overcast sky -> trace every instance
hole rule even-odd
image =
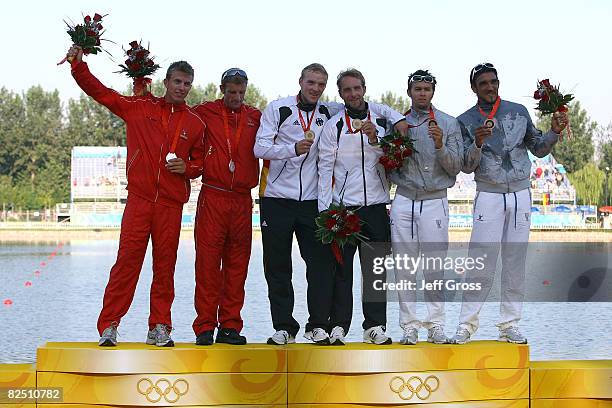
[[[104,22],[107,38],[118,43],[107,46],[117,63],[104,54],[88,57],[92,71],[107,85],[123,91],[129,85],[128,79],[116,73],[116,64],[124,59],[120,48],[136,38],[148,42],[164,69],[174,60],[187,59],[196,69],[195,84],[218,83],[222,72],[228,67],[239,66],[247,71],[251,83],[259,87],[268,99],[296,93],[298,76],[302,67],[312,62],[323,63],[331,75],[326,94],[336,96],[335,77],[342,68],[355,67],[365,73],[368,95],[375,98],[387,89],[404,96],[408,73],[426,67],[436,75],[438,82],[434,104],[453,115],[459,115],[475,102],[468,79],[470,69],[479,62],[493,62],[499,71],[501,97],[532,107],[536,80],[550,77],[552,83],[561,83],[562,91],[573,92],[592,118],[604,126],[612,121],[612,59],[609,42],[612,38],[612,3],[607,1],[406,1],[266,1],[162,1],[133,2],[124,0],[39,2],[24,0],[4,4],[0,17],[1,55],[1,87],[20,92],[38,83],[46,90],[58,89],[63,100],[79,96],[79,91],[69,74],[68,65],[56,66],[70,44],[62,19],[82,20],[81,14],[109,13]],[[164,76],[161,69],[154,78]]]

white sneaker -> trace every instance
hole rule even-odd
[[[267,344],[274,345],[282,345],[286,344],[295,343],[295,337],[284,330],[279,330],[274,333],[274,335],[267,340]]]
[[[312,330],[304,333],[304,337],[309,340],[317,344],[326,345],[330,345],[330,338],[328,334],[324,329],[320,328],[315,328]]]
[[[335,326],[332,330],[331,332],[330,339],[330,344],[333,345],[344,345],[346,344],[345,337],[345,332],[343,328],[339,326]]]
[[[148,331],[147,339],[146,340],[146,344],[153,345],[160,347],[173,347],[174,343],[170,336],[171,330],[169,326],[162,324],[156,324],[154,328]]]
[[[117,337],[118,333],[117,326],[114,322],[104,330],[100,338],[98,345],[102,347],[113,347],[117,346]]]
[[[375,326],[365,330],[363,336],[363,342],[366,343],[380,345],[387,345],[392,343],[392,339],[385,334],[385,326]]]
[[[500,330],[498,341],[504,342],[508,342],[516,344],[527,344],[527,340],[520,332],[517,326],[512,326],[502,330]]]
[[[418,340],[418,331],[416,328],[412,327],[406,327],[405,329],[404,327],[404,332],[402,337],[400,341],[400,344],[405,345],[413,345],[417,344]]]
[[[439,325],[434,325],[428,329],[428,334],[427,341],[431,343],[438,344],[445,344],[449,343],[449,340],[445,334],[443,326]]]
[[[465,328],[460,326],[457,330],[455,335],[452,340],[452,343],[457,344],[465,344],[471,341],[471,335],[469,331]]]

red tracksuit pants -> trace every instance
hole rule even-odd
[[[197,316],[193,324],[193,329],[196,336],[205,331],[212,330],[218,327],[236,329],[239,333],[244,325],[240,313],[244,303],[244,288],[251,251],[252,229],[252,200],[250,194],[222,191],[203,186],[200,193],[195,225],[196,256],[195,271],[196,284],[195,295],[195,305]]]
[[[116,261],[111,270],[103,301],[103,306],[97,325],[99,333],[112,324],[119,324],[121,319],[127,312],[132,302],[150,237],[152,242],[153,270],[153,278],[150,291],[150,312],[148,324],[150,329],[157,324],[171,325],[171,307],[174,297],[174,273],[181,226],[182,208],[174,208],[151,202],[133,194],[129,194],[122,220],[119,247]]]

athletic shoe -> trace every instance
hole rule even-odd
[[[106,347],[112,347],[117,346],[117,335],[118,333],[116,324],[112,324],[104,330],[100,338],[99,342],[99,346]]]
[[[445,344],[449,343],[449,338],[445,335],[443,326],[439,325],[434,325],[428,329],[428,334],[427,341],[431,343],[438,344]]]
[[[278,330],[274,335],[267,340],[267,344],[274,345],[283,345],[293,343],[295,343],[295,336],[294,336],[290,334],[285,330]]]
[[[315,328],[312,330],[304,333],[304,337],[309,340],[317,344],[324,345],[330,345],[330,338],[328,334],[324,329],[320,328]]]
[[[498,340],[502,342],[508,342],[516,344],[527,344],[527,340],[520,332],[517,326],[511,326],[510,327],[500,330],[500,334]]]
[[[380,345],[387,345],[392,343],[392,339],[385,334],[385,326],[375,326],[368,329],[364,330],[363,338],[363,342],[366,343]]]
[[[146,340],[146,344],[153,345],[160,347],[173,347],[174,343],[170,336],[171,329],[169,326],[162,324],[156,324],[154,328],[148,331],[147,339]]]
[[[223,328],[219,328],[217,334],[216,343],[223,343],[235,345],[245,345],[247,342],[245,336],[240,335],[236,329],[231,328],[225,329]]]
[[[346,343],[345,338],[345,332],[343,328],[339,326],[335,326],[332,330],[331,332],[330,339],[330,344],[338,346],[347,344]]]
[[[455,335],[452,340],[452,343],[457,344],[465,344],[471,341],[471,335],[469,331],[463,327],[459,326],[457,330]]]
[[[418,331],[416,328],[412,327],[406,327],[405,329],[404,327],[404,332],[402,337],[400,341],[400,344],[405,345],[413,345],[417,344],[418,340]]]
[[[207,330],[197,335],[195,344],[198,345],[208,346],[213,344],[213,335],[214,331],[212,330]]]

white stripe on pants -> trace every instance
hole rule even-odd
[[[470,257],[481,256],[486,250],[485,268],[481,271],[471,270],[466,273],[466,280],[473,278],[483,283],[483,290],[475,292],[464,292],[459,324],[472,334],[479,328],[479,313],[489,293],[494,279],[498,256],[501,246],[501,288],[500,321],[497,325],[501,330],[517,324],[521,317],[524,294],[525,263],[527,244],[529,237],[531,206],[531,195],[528,188],[514,193],[500,193],[478,192],[474,202],[473,226],[470,243]]]
[[[391,207],[391,238],[395,255],[406,256],[416,258],[421,254],[432,257],[445,257],[448,247],[448,202],[446,198],[423,200],[412,200],[400,195],[396,195]],[[428,329],[434,325],[444,325],[445,316],[443,291],[424,292],[428,313],[427,318],[421,322],[416,315],[416,291],[410,290],[400,290],[398,294],[400,307],[399,320],[400,325],[403,329],[424,327]],[[416,271],[411,271],[396,269],[395,274],[397,283],[403,280],[416,281]],[[423,279],[427,282],[443,278],[444,271],[433,271],[427,270]]]

